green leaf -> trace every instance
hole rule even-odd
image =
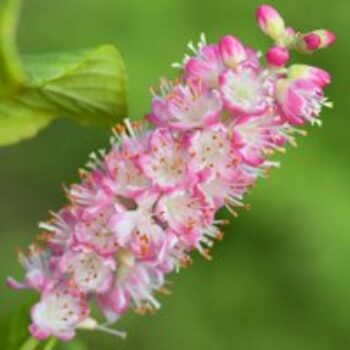
[[[117,49],[111,45],[106,45],[93,49],[69,53],[34,55],[24,55],[20,61],[17,55],[14,43],[14,34],[20,0],[0,0],[0,146],[9,145],[24,139],[34,136],[54,119],[58,117],[68,117],[86,125],[111,126],[127,116],[127,77],[124,63]]]
[[[8,145],[25,138],[32,137],[52,120],[57,117],[68,117],[87,125],[90,124],[104,126],[110,126],[127,115],[126,100],[126,86],[127,82],[124,64],[116,48],[110,45],[106,45],[92,50],[74,53],[37,55],[28,55],[23,57],[23,64],[27,79],[26,86],[19,90],[10,97],[0,98],[0,145]]]

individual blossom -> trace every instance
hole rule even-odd
[[[31,314],[33,323],[30,326],[30,333],[36,338],[42,340],[46,339],[51,336],[54,336],[61,340],[71,340],[75,335],[75,329],[79,327],[88,318],[89,310],[87,302],[85,298],[78,295],[65,286],[58,286],[57,288],[43,293],[40,300],[32,309]]]
[[[220,76],[220,88],[225,107],[235,115],[248,114],[256,115],[258,114],[262,114],[269,105],[269,82],[262,73],[252,69],[248,69],[244,67],[240,67],[235,70],[225,70]]]
[[[179,83],[169,89],[165,96],[155,96],[152,101],[152,111],[148,116],[148,120],[159,127],[167,127],[176,130],[185,130],[208,126],[218,121],[220,113],[222,109],[222,102],[218,91],[208,89],[201,82],[201,80],[187,79],[186,83]]]
[[[185,184],[189,179],[190,175],[188,171],[188,155],[186,151],[185,138],[181,135],[171,133],[167,128],[161,128],[154,131],[150,137],[148,152],[140,157],[140,165],[147,177],[151,179],[153,185],[154,185],[161,190],[169,190]]]
[[[112,205],[104,210],[102,210],[86,217],[80,219],[76,224],[72,232],[73,238],[72,248],[77,248],[85,250],[92,250],[101,255],[107,257],[115,253],[119,246],[117,237],[110,227],[110,224],[113,217],[118,212]],[[122,205],[118,203],[118,207]]]
[[[21,251],[18,254],[18,258],[25,271],[25,278],[24,282],[19,282],[12,277],[8,278],[7,283],[10,288],[18,290],[21,289],[35,289],[39,291],[44,291],[50,287],[52,278],[52,274],[50,266],[49,253],[38,246],[32,244],[29,248],[29,250],[27,254]]]
[[[113,277],[113,271],[115,268],[114,258],[102,256],[93,251],[85,250],[71,250],[61,257],[59,264],[59,268],[62,274],[65,274],[69,280],[74,286],[75,288],[83,293],[87,293],[92,292],[101,293],[109,289],[111,285]]]
[[[160,195],[156,192],[154,193],[147,193],[140,197],[135,204],[135,208],[119,213],[115,214],[110,223],[110,227],[117,238],[119,246],[133,251],[135,254],[144,258],[155,256],[159,251],[160,247],[166,239],[166,235],[161,225],[156,220],[154,216],[154,208]]]
[[[234,147],[233,139],[228,128],[223,124],[217,124],[204,130],[194,131],[189,139],[189,144],[188,148],[190,153],[191,158],[189,162],[189,166],[192,172],[211,171],[219,174],[227,172],[234,167],[239,160],[236,149]]]
[[[200,243],[207,228],[211,223],[213,219],[213,210],[205,200],[203,194],[195,190],[191,191],[191,192],[185,189],[180,189],[167,194],[161,198],[156,208],[156,214],[162,222],[166,223],[167,227],[178,236],[184,246],[188,249],[192,249],[197,248],[201,251]]]
[[[250,165],[255,167],[261,165],[271,153],[273,150],[283,150],[282,145],[291,138],[288,134],[290,130],[282,119],[274,114],[274,110],[272,108],[270,111],[258,116],[245,115],[238,118],[234,121],[232,129],[233,137],[238,154],[240,155],[243,161]]]
[[[282,116],[292,124],[295,125],[300,125],[306,122],[317,123],[321,122],[317,118],[321,111],[323,106],[331,106],[325,97],[323,91],[323,87],[329,83],[329,75],[325,72],[318,69],[309,68],[299,69],[299,73],[295,75],[292,67],[290,71],[294,74],[291,74],[284,79],[279,79],[276,83],[276,99],[281,109]]]
[[[115,321],[132,306],[137,312],[142,313],[152,310],[156,310],[160,308],[160,303],[153,295],[154,291],[158,290],[165,284],[164,273],[156,262],[139,260],[135,256],[132,252],[126,249],[121,249],[116,256],[117,264],[117,271],[114,282],[110,290],[104,294],[98,296],[98,300],[102,311],[109,321]]]

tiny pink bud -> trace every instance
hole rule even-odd
[[[277,11],[276,9],[269,5],[262,5],[258,7],[256,13],[256,17],[257,23],[261,30],[273,39],[276,40],[280,40],[284,38],[285,34],[285,25],[283,19]]]
[[[335,40],[335,36],[332,32],[325,30],[315,30],[315,31],[301,35],[298,39],[296,43],[296,48],[300,51],[306,53],[311,53],[317,50],[330,46]]]
[[[303,38],[304,44],[305,42],[306,47],[309,51],[313,51],[317,50],[320,46],[321,42],[321,38],[317,35],[313,33],[312,33],[305,35]]]
[[[269,49],[266,53],[266,60],[269,65],[277,67],[282,67],[286,64],[289,59],[289,53],[287,48],[280,46],[274,46]]]
[[[246,53],[244,48],[240,41],[233,36],[229,35],[227,35],[222,38],[219,43],[219,47],[220,53],[226,66],[233,68],[238,64],[245,60],[246,58]]]

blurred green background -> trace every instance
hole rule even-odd
[[[311,129],[310,137],[299,139],[299,149],[291,149],[283,156],[281,169],[273,171],[269,180],[260,182],[248,199],[252,206],[252,211],[242,213],[226,230],[226,239],[213,250],[214,259],[210,264],[197,256],[193,267],[170,279],[175,282],[172,296],[163,298],[163,307],[157,315],[140,317],[130,313],[117,326],[129,332],[126,342],[104,334],[80,332],[79,337],[86,343],[86,349],[200,350],[311,350],[350,349],[350,163],[349,148],[350,112],[348,92],[350,47],[349,40],[350,0],[305,0],[283,1],[269,1],[278,8],[290,24],[304,31],[325,27],[335,31],[338,39],[333,48],[302,59],[310,64],[319,65],[332,73],[334,80],[327,93],[336,104],[333,110],[323,112],[324,127]],[[248,45],[266,48],[269,42],[255,27],[254,12],[259,1],[237,0],[162,0],[25,0],[18,38],[21,53],[30,53],[71,50],[115,42],[123,54],[130,76],[130,116],[140,118],[148,111],[150,98],[147,87],[157,83],[160,75],[174,75],[168,64],[182,58],[186,43],[204,31],[211,42],[225,33],[234,33]],[[36,222],[46,218],[48,209],[58,209],[64,202],[60,185],[76,180],[77,168],[84,164],[90,151],[107,145],[109,132],[98,128],[85,128],[61,118],[35,138],[11,147],[0,149],[0,296],[2,317],[27,302],[31,292],[15,293],[8,290],[3,283],[7,274],[22,275],[15,254],[16,247],[28,244],[37,231]]]

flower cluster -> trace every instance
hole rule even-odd
[[[153,95],[150,113],[145,117],[154,127],[126,120],[124,125],[115,126],[110,151],[92,154],[86,170],[81,172],[81,182],[66,189],[68,204],[39,227],[44,231],[40,236],[41,243],[30,246],[28,254],[20,253],[20,260],[26,273],[24,282],[20,283],[9,277],[8,284],[14,289],[30,288],[40,292],[40,301],[32,308],[30,332],[39,339],[55,336],[63,340],[72,339],[77,328],[98,329],[122,336],[124,334],[108,327],[129,309],[142,313],[156,310],[161,306],[154,294],[158,291],[166,291],[166,275],[190,264],[190,252],[197,250],[205,257],[211,259],[209,251],[215,239],[221,239],[223,235],[219,228],[226,221],[215,219],[215,213],[224,206],[235,216],[238,207],[244,207],[243,196],[257,180],[278,163],[269,160],[272,153],[283,150],[287,143],[295,144],[294,134],[303,134],[299,127],[307,123],[320,124],[318,117],[323,106],[329,105],[322,90],[330,81],[330,75],[322,69],[298,64],[287,67],[290,48],[308,53],[330,45],[334,39],[333,33],[321,30],[303,34],[287,26],[276,10],[266,4],[257,9],[257,24],[275,43],[267,50],[264,65],[260,53],[243,45],[238,39],[230,35],[222,37],[217,44],[207,44],[203,35],[198,45],[188,44],[193,53],[176,66],[182,70],[177,81],[161,81],[159,88],[152,90]],[[90,314],[88,302],[94,298],[107,321],[101,325]]]

